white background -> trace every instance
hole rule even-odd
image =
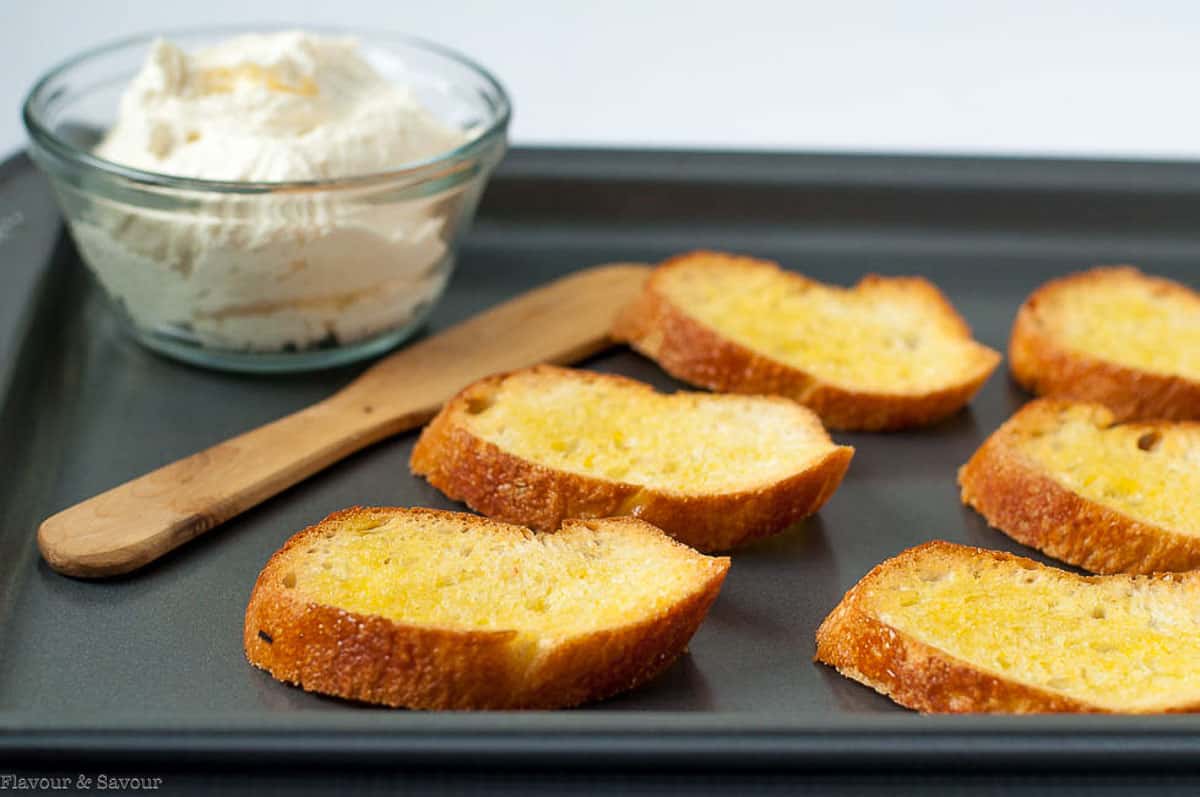
[[[513,135],[516,144],[641,145],[698,147],[1175,157],[1200,157],[1200,108],[1196,89],[1200,68],[1200,1],[1152,2],[993,2],[910,0],[906,2],[789,2],[765,0],[606,2],[337,0],[319,3],[273,0],[134,0],[124,3],[82,0],[0,0],[0,156],[24,145],[18,110],[24,93],[41,70],[82,49],[126,34],[185,26],[263,22],[357,26],[413,33],[465,50],[500,75],[516,101]]]

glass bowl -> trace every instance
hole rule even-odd
[[[421,105],[443,124],[468,134],[465,144],[428,160],[405,164],[388,172],[319,181],[285,182],[229,182],[184,178],[130,168],[97,157],[91,151],[115,121],[121,97],[157,36],[136,37],[93,49],[52,69],[33,86],[22,109],[33,159],[49,177],[77,249],[134,338],[158,352],[199,365],[242,371],[296,371],[339,365],[376,355],[401,343],[419,327],[441,295],[454,266],[457,249],[490,174],[504,154],[511,106],[503,87],[485,69],[449,49],[407,36],[325,29],[316,33],[354,36],[370,63],[390,81],[407,85]],[[162,36],[189,51],[264,28],[168,32]]]

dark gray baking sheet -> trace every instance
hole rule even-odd
[[[254,762],[270,758],[438,763],[858,766],[960,764],[1183,765],[1200,753],[1200,720],[1190,717],[920,717],[812,662],[814,629],[843,592],[873,565],[909,546],[935,537],[1029,554],[960,506],[953,475],[977,445],[1026,398],[1001,370],[967,411],[933,429],[889,435],[834,435],[858,449],[846,481],[818,518],[738,553],[723,593],[685,656],[660,679],[642,689],[587,708],[556,713],[434,714],[362,708],[281,685],[244,663],[240,639],[244,605],[258,569],[288,535],[351,503],[456,506],[407,472],[411,433],[359,454],[132,576],[101,582],[74,581],[51,572],[37,557],[33,534],[39,518],[143,472],[313,402],[351,380],[357,369],[271,378],[219,374],[167,361],[123,338],[58,227],[46,185],[20,157],[0,168],[0,220],[12,218],[0,248],[0,638],[0,753],[23,757],[95,756]],[[770,257],[819,279],[848,284],[867,272],[926,275],[942,287],[986,344],[1002,349],[1016,308],[1025,294],[1049,277],[1097,263],[1130,261],[1196,285],[1200,238],[1200,167],[1193,165],[826,156],[531,150],[513,152],[490,188],[448,293],[429,326],[434,331],[516,293],[581,266],[616,260],[652,260],[693,247],[716,247]],[[651,362],[615,349],[586,365],[677,388]]]

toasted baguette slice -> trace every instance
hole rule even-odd
[[[1100,267],[1048,282],[1034,292],[1018,310],[1008,350],[1014,379],[1035,394],[1102,403],[1111,409],[1118,420],[1145,419],[1200,419],[1200,294],[1176,282],[1143,274],[1136,267]]]
[[[469,514],[405,508],[355,508],[338,512],[292,537],[269,561],[257,580],[245,615],[244,642],[247,659],[276,678],[314,692],[392,706],[425,709],[550,709],[601,699],[644,683],[668,667],[682,652],[716,598],[729,566],[729,559],[705,557],[671,540],[651,525],[631,518],[568,522],[551,536]]]
[[[451,497],[487,515],[545,531],[556,529],[566,518],[633,515],[650,522],[682,542],[705,551],[725,550],[776,532],[819,509],[840,485],[854,450],[833,443],[815,415],[787,399],[686,393],[660,394],[647,385],[625,378],[546,365],[478,381],[451,400],[421,434],[411,457],[411,469]]]
[[[702,250],[668,259],[653,272],[640,297],[619,316],[612,335],[627,342],[677,378],[718,391],[783,395],[814,409],[828,427],[851,430],[889,430],[931,424],[963,408],[999,364],[999,354],[971,339],[969,328],[937,288],[924,278],[868,276],[852,289],[826,285],[784,270],[772,262]]]
[[[913,548],[877,566],[851,589],[817,631],[817,659],[907,707],[926,712],[993,712],[1016,713],[1063,712],[1152,713],[1200,711],[1200,573],[1144,575],[1079,576],[1017,556],[938,541]]]
[[[1098,573],[1178,571],[1200,568],[1200,423],[1162,422],[1115,424],[1113,413],[1101,406],[1041,398],[1025,406],[986,441],[959,473],[963,502],[977,509],[991,525],[1015,539],[1066,562]]]

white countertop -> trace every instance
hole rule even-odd
[[[620,0],[591,4],[510,0],[506,2],[395,3],[384,0],[346,0],[315,6],[279,0],[209,0],[185,5],[154,0],[84,3],[73,0],[34,0],[2,14],[0,56],[0,154],[25,145],[18,110],[26,90],[43,69],[87,47],[132,33],[190,26],[268,21],[369,27],[414,33],[464,50],[499,74],[515,98],[514,143],[1144,157],[1200,157],[1200,110],[1193,87],[1199,68],[1200,2],[1075,2],[1019,0],[990,4],[929,0],[894,2],[647,1]]]

